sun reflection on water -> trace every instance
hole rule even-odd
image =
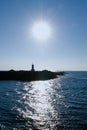
[[[49,86],[49,83],[45,81],[46,82],[40,81],[36,82],[33,82],[32,85],[32,89],[29,91],[28,90],[28,85],[27,85],[23,88],[28,92],[26,94],[29,92],[30,93],[29,97],[27,98],[27,102],[25,99],[25,104],[27,104],[27,105],[32,107],[35,111],[36,112],[31,114],[33,115],[31,115],[33,119],[35,119],[42,120],[40,119],[44,120],[48,118],[46,117],[50,107],[50,109],[52,109],[51,106],[50,102],[48,102],[48,98],[49,98],[46,90]],[[29,95],[23,95],[23,97],[25,97]]]
[[[61,95],[58,95],[58,92],[57,95],[55,95],[54,87],[53,82],[55,81],[51,80],[49,81],[41,81],[29,82],[31,83],[27,82],[28,83],[24,84],[23,90],[23,93],[21,93],[19,102],[22,104],[22,108],[18,108],[19,113],[22,115],[23,115],[24,118],[28,119],[28,118],[33,120],[37,125],[38,123],[38,127],[44,126],[43,127],[49,128],[51,127],[52,129],[55,125],[54,121],[55,123],[56,119],[58,124],[58,119],[60,118],[59,115],[58,110],[56,111],[54,107],[54,104],[57,103],[55,96],[59,96],[58,98],[60,99],[61,97]],[[57,89],[60,89],[61,88],[60,84],[57,84]],[[19,91],[18,94],[20,94]],[[44,129],[46,128],[42,128]]]

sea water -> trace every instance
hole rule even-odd
[[[13,81],[0,81],[0,130],[79,130],[86,130],[87,128],[87,72],[75,72],[71,71],[73,72],[66,72],[66,74],[65,75],[55,79],[46,81],[25,82]]]

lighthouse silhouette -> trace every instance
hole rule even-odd
[[[32,64],[31,69],[32,72],[35,71],[34,68],[34,64]]]

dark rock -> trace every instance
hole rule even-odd
[[[13,80],[26,81],[30,81],[43,80],[47,80],[57,78],[57,75],[64,75],[65,72],[52,72],[47,70],[39,71],[27,71],[21,70],[19,71],[12,70],[8,71],[0,71],[0,80]]]

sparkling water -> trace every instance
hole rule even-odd
[[[79,130],[86,130],[87,128],[87,72],[75,72],[71,71],[73,72],[66,72],[66,74],[56,79],[45,81],[26,82],[12,81],[0,81],[0,129],[3,130]]]

